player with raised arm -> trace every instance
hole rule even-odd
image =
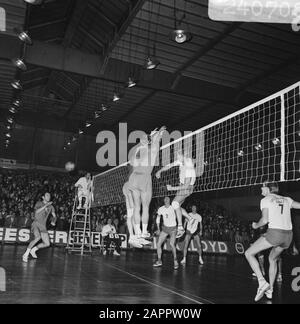
[[[202,216],[197,213],[197,209],[196,205],[192,205],[192,212],[187,214],[183,212],[183,216],[187,217],[186,218],[186,234],[184,242],[183,253],[183,258],[181,262],[182,265],[186,264],[186,259],[190,242],[192,238],[196,245],[199,256],[199,262],[202,266],[204,263],[202,257],[202,253],[201,238],[203,229],[202,226]]]
[[[37,202],[35,206],[35,213],[34,222],[32,223],[31,230],[35,238],[30,242],[26,251],[23,256],[23,261],[28,262],[29,253],[33,258],[37,259],[36,252],[41,249],[46,248],[50,246],[50,241],[48,232],[46,226],[47,220],[50,214],[52,214],[52,219],[51,224],[54,226],[56,222],[56,216],[54,208],[51,201],[50,202],[51,197],[50,193],[46,192],[42,197],[42,201]],[[42,243],[35,245],[42,239]]]
[[[182,210],[181,206],[187,197],[188,197],[193,193],[194,185],[196,181],[196,172],[193,159],[189,157],[185,153],[177,152],[177,159],[172,163],[167,165],[160,170],[156,173],[156,177],[160,180],[161,173],[166,171],[174,167],[179,167],[179,176],[180,186],[175,186],[167,185],[167,191],[176,191],[176,195],[172,202],[172,206],[176,213],[178,225],[177,238],[183,237],[185,231],[182,224]]]
[[[88,205],[88,199],[90,198],[89,195],[92,187],[92,183],[91,174],[87,172],[85,176],[80,178],[75,184],[75,187],[79,189],[78,190],[77,194],[79,203],[78,204],[77,209],[86,209]],[[85,199],[84,205],[83,203],[83,199]]]
[[[132,193],[134,205],[134,222],[135,234],[145,239],[151,237],[147,230],[149,219],[149,207],[152,197],[152,171],[155,165],[159,150],[161,139],[166,128],[162,127],[159,131],[155,130],[149,136],[145,136],[137,146],[133,150],[132,156],[130,157],[129,161],[133,169],[128,182],[128,188]],[[140,227],[141,215],[141,207],[142,209],[142,231]]]
[[[176,236],[177,228],[176,219],[176,215],[174,210],[170,203],[170,198],[165,196],[164,202],[164,206],[160,207],[157,212],[157,217],[156,221],[158,230],[157,231],[159,236],[157,244],[157,250],[158,260],[154,263],[154,267],[162,267],[162,246],[169,235],[170,237],[170,244],[174,260],[174,270],[178,269],[179,265],[177,260],[176,249]],[[160,223],[161,215],[163,218],[163,225],[160,231]]]
[[[259,301],[266,293],[267,298],[272,298],[274,284],[278,268],[278,264],[277,260],[283,251],[289,248],[293,238],[293,228],[291,218],[291,208],[300,209],[300,203],[292,200],[291,198],[282,196],[278,194],[279,190],[279,185],[275,182],[264,182],[264,183],[261,189],[264,197],[261,201],[260,206],[262,212],[262,216],[259,222],[251,224],[253,228],[257,229],[268,224],[268,229],[265,235],[261,237],[255,242],[250,247],[245,253],[247,259],[258,280],[259,285],[255,301]],[[258,262],[255,256],[260,252],[268,249],[272,248],[269,257],[269,277],[270,285],[265,279],[262,273]]]

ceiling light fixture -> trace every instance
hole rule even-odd
[[[11,114],[16,114],[18,112],[17,108],[16,108],[12,106],[9,108],[9,112],[13,113]]]
[[[22,90],[23,88],[19,80],[16,80],[12,82],[11,85],[14,89],[18,90]]]
[[[26,71],[27,69],[27,67],[23,60],[19,58],[15,59],[13,59],[12,62],[16,67],[23,71]]]
[[[156,68],[157,68],[157,66],[161,63],[154,57],[148,56],[146,60],[145,68],[148,70],[152,70]]]
[[[135,80],[131,77],[130,76],[127,83],[127,87],[130,88],[137,86],[136,85],[136,84]]]

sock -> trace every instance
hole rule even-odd
[[[143,224],[145,223],[142,224],[143,234],[146,234],[147,232],[147,230],[148,224]]]
[[[28,257],[31,250],[32,249],[27,249],[25,253],[24,252],[24,256],[27,256]]]
[[[142,232],[141,231],[140,225],[134,224],[135,234],[137,235],[141,235]]]
[[[264,277],[259,277],[261,278],[258,278],[259,287],[263,286],[264,285],[266,281]]]

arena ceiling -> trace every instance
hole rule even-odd
[[[33,41],[33,45],[26,48],[25,59],[27,70],[21,74],[23,107],[15,119],[18,124],[76,132],[89,120],[93,120],[93,125],[84,131],[88,134],[95,134],[101,129],[116,129],[119,122],[127,122],[129,129],[139,129],[148,130],[164,124],[171,129],[194,130],[275,92],[299,80],[300,64],[300,44],[299,33],[293,32],[290,25],[222,22],[213,21],[208,18],[207,0],[176,0],[177,15],[185,14],[184,20],[193,35],[192,41],[180,45],[171,40],[169,35],[174,26],[174,0],[75,0],[45,0],[41,5],[27,6],[23,0],[4,0],[0,4],[7,11],[7,31],[0,34],[0,115],[3,120],[15,95],[10,85],[17,71],[10,60],[20,53],[21,44],[14,30],[16,26],[25,27]],[[161,64],[154,70],[148,71],[143,68],[148,52],[154,51]],[[130,74],[138,80],[136,87],[128,89],[123,88]],[[124,96],[118,103],[112,103],[114,89],[123,92]],[[102,104],[110,106],[94,121],[94,112],[100,109]]]

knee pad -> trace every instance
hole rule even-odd
[[[127,211],[127,218],[132,218],[133,216],[134,211],[133,208],[128,208]]]
[[[173,201],[171,205],[172,205],[172,206],[175,210],[180,208],[180,204],[176,201]]]

